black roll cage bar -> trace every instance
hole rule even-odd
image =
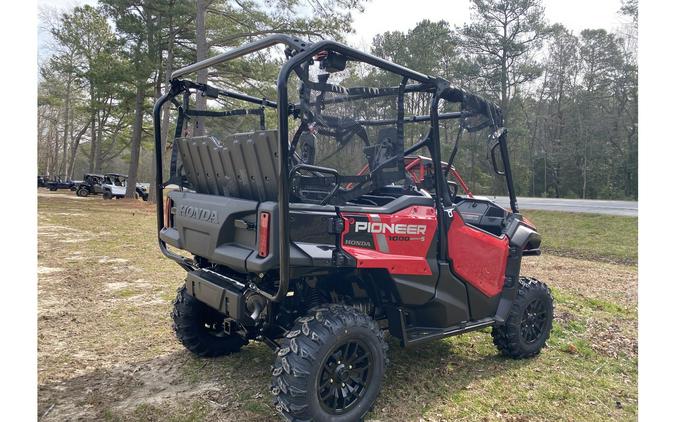
[[[198,268],[191,259],[170,251],[159,235],[164,226],[163,175],[163,160],[161,144],[161,109],[168,102],[172,102],[183,112],[181,106],[174,97],[195,88],[209,96],[223,96],[277,109],[278,115],[278,166],[279,172],[277,180],[279,216],[279,285],[276,293],[271,294],[252,285],[251,287],[271,301],[278,302],[286,296],[290,281],[289,183],[289,116],[298,117],[298,107],[294,104],[289,104],[287,83],[291,73],[299,69],[299,65],[323,51],[337,53],[348,59],[365,63],[401,76],[404,80],[398,88],[366,91],[359,94],[333,98],[325,101],[337,102],[395,95],[407,92],[427,92],[433,95],[429,115],[403,118],[403,123],[431,121],[431,129],[429,135],[408,149],[406,154],[427,145],[431,153],[434,172],[435,199],[438,221],[443,222],[444,203],[442,193],[447,187],[444,181],[445,175],[442,169],[440,151],[439,120],[465,118],[471,115],[481,115],[488,118],[496,136],[491,149],[493,156],[495,147],[499,146],[512,212],[518,212],[507,145],[506,130],[503,126],[501,111],[497,105],[478,96],[452,86],[447,80],[426,75],[394,63],[330,40],[324,40],[312,43],[282,34],[276,34],[243,45],[207,59],[187,66],[171,73],[171,88],[157,100],[153,109],[153,124],[155,136],[155,151],[157,202],[157,224],[159,245],[162,253],[189,272]],[[286,45],[285,53],[288,59],[281,68],[277,81],[277,102],[179,79],[188,74],[280,44]],[[440,100],[461,103],[469,112],[438,113]],[[445,256],[445,230],[441,229],[439,233],[439,256]],[[385,121],[360,121],[364,125],[382,125],[400,123],[395,119]],[[418,84],[407,84],[408,79]]]

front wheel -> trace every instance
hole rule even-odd
[[[108,200],[112,199],[113,197],[112,192],[108,191],[104,191],[103,194],[103,199]]]
[[[532,357],[539,354],[550,334],[552,326],[554,305],[550,290],[546,284],[533,278],[521,277],[519,281],[519,289],[507,319],[502,325],[493,327],[492,332],[493,342],[503,355],[517,359]]]
[[[273,369],[272,378],[272,392],[275,396],[275,407],[289,420],[308,420],[342,422],[361,420],[372,406],[379,392],[385,370],[387,345],[382,332],[374,320],[352,307],[340,305],[327,305],[311,310],[309,315],[298,319],[293,328],[282,341]]]

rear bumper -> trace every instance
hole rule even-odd
[[[204,270],[191,271],[187,273],[186,284],[187,293],[203,303],[229,317],[242,322],[246,317],[244,299],[245,286],[235,280]]]

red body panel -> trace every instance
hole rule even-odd
[[[340,213],[345,221],[345,228],[341,236],[341,248],[356,259],[358,268],[384,268],[392,274],[411,275],[431,275],[432,273],[427,261],[427,255],[437,227],[436,213],[434,207],[420,206],[412,206],[392,214]]]
[[[509,239],[505,236],[497,237],[465,224],[459,213],[455,213],[448,234],[448,256],[452,261],[453,269],[457,275],[486,295],[491,297],[500,293],[503,287],[509,248]]]

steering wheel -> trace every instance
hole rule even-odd
[[[335,179],[333,188],[331,190],[320,202],[321,205],[326,205],[331,198],[336,194],[340,187],[340,176],[337,170],[332,168],[318,166],[301,163],[294,166],[289,173],[289,181],[291,185],[297,173],[301,170],[309,171],[315,174],[318,173],[329,174],[333,175]],[[301,194],[299,188],[296,194],[302,199],[310,199]]]

